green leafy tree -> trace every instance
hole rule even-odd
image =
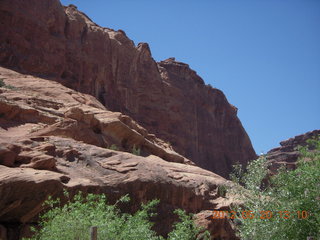
[[[239,236],[243,239],[250,239],[297,240],[306,239],[310,236],[320,239],[320,140],[308,140],[309,147],[300,147],[301,158],[298,161],[296,170],[288,170],[283,167],[278,170],[278,173],[270,178],[267,186],[263,186],[261,182],[265,182],[268,169],[267,159],[264,156],[250,163],[244,172],[240,166],[235,166],[235,172],[229,177],[241,185],[234,186],[229,190],[234,194],[244,203],[240,206],[234,206],[234,211],[238,213],[236,221],[239,223]]]
[[[197,239],[198,234],[201,230],[201,228],[195,225],[193,221],[192,215],[187,215],[184,211],[180,209],[176,209],[175,212],[179,217],[180,218],[180,222],[175,222],[173,231],[168,234],[168,240],[192,240]],[[208,231],[206,231],[202,237],[202,239],[209,239],[210,235]]]
[[[116,204],[112,205],[106,204],[106,199],[105,195],[99,195],[89,194],[85,197],[80,191],[73,199],[68,201],[65,205],[61,206],[61,199],[54,200],[50,198],[45,204],[50,207],[50,210],[41,216],[39,230],[33,229],[35,233],[34,237],[29,240],[84,240],[90,239],[89,230],[91,226],[98,226],[98,239],[105,240],[141,240],[145,239],[156,240],[163,240],[164,238],[157,235],[152,229],[153,223],[148,219],[156,214],[154,212],[155,207],[159,202],[159,200],[153,200],[146,204],[142,204],[141,209],[134,214],[121,213],[117,206],[119,202],[126,202],[130,201],[128,196],[122,197]],[[176,224],[169,238],[171,240],[195,239],[195,236],[201,231],[192,221],[191,216],[180,210],[177,213],[182,221]]]

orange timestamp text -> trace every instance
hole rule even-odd
[[[223,218],[232,219],[240,218],[243,219],[252,219],[256,218],[263,219],[270,219],[274,217],[278,217],[282,219],[291,219],[295,218],[300,219],[307,219],[310,215],[308,211],[261,211],[255,212],[247,210],[245,211],[238,212],[234,211],[213,211],[212,219],[225,219]]]

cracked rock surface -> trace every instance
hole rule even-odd
[[[61,197],[64,189],[72,193],[79,191],[95,193],[106,193],[111,203],[124,194],[129,194],[132,199],[126,210],[135,211],[142,203],[156,198],[160,200],[155,228],[159,233],[164,234],[170,231],[171,225],[177,218],[171,212],[176,208],[182,208],[189,212],[198,213],[199,223],[206,226],[207,215],[202,211],[211,211],[215,209],[227,209],[232,200],[219,195],[219,187],[229,183],[221,176],[196,166],[191,161],[176,153],[169,144],[151,134],[129,117],[120,113],[109,111],[92,96],[76,92],[56,82],[28,75],[24,75],[4,68],[0,68],[0,76],[9,88],[0,87],[0,233],[6,235],[10,240],[29,235],[28,226],[36,222],[39,213],[44,210],[42,204],[48,196]],[[235,239],[231,223],[218,221],[210,223],[213,236]],[[133,146],[141,148],[141,155],[137,156],[131,153]],[[118,147],[117,151],[108,149],[112,144]]]

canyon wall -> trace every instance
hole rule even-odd
[[[199,166],[223,176],[228,176],[232,164],[236,162],[244,163],[256,157],[249,138],[237,116],[237,109],[228,103],[227,99],[221,91],[206,85],[202,79],[186,64],[170,59],[157,63],[152,57],[148,44],[140,43],[136,46],[121,29],[117,31],[99,26],[83,13],[77,10],[76,6],[63,7],[58,0],[1,0],[0,5],[0,65],[8,68],[12,68],[22,73],[36,75],[43,78],[55,80],[72,89],[95,96],[108,110],[121,112],[131,117],[149,131],[165,141],[170,142],[176,152],[190,159]]]
[[[318,129],[299,135],[280,142],[280,146],[271,150],[267,152],[266,157],[270,165],[271,174],[275,174],[277,169],[281,166],[285,166],[288,169],[295,169],[297,165],[298,158],[302,156],[297,148],[304,146],[308,146],[311,151],[313,147],[308,145],[308,141],[315,138],[320,137],[320,130]]]
[[[131,201],[123,210],[135,213],[141,204],[158,198],[160,202],[156,210],[158,215],[153,219],[157,233],[164,235],[171,231],[173,222],[178,219],[173,212],[177,207],[196,214],[199,224],[210,231],[212,239],[236,239],[233,222],[227,219],[211,219],[212,210],[227,210],[234,201],[233,197],[226,194],[224,190],[230,183],[219,175],[195,166],[192,162],[173,151],[170,145],[155,137],[129,117],[121,113],[108,111],[103,105],[92,96],[67,88],[56,82],[20,73],[0,67],[0,127],[0,240],[17,240],[31,235],[30,226],[36,226],[39,214],[46,209],[43,205],[48,196],[63,197],[64,189],[73,195],[77,192],[107,194],[108,203],[113,203],[125,194],[129,194]],[[132,151],[132,146],[139,146],[140,154]],[[125,146],[118,146],[122,142],[126,142]],[[119,147],[109,149],[113,145]]]

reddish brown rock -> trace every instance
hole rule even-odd
[[[0,239],[3,240],[7,240],[7,229],[2,225],[0,225]]]
[[[0,146],[0,165],[4,165],[10,167],[14,166],[14,164],[17,154],[9,149],[5,146]]]
[[[171,212],[176,208],[182,208],[188,211],[197,213],[203,209],[220,209],[219,206],[229,205],[228,200],[219,195],[218,187],[227,184],[226,180],[215,174],[195,166],[190,166],[179,163],[168,162],[153,155],[146,157],[135,156],[129,153],[113,151],[78,142],[71,139],[58,137],[45,137],[36,141],[30,139],[14,143],[22,149],[27,149],[33,147],[44,150],[43,146],[49,143],[55,146],[56,150],[54,156],[57,160],[56,171],[39,170],[30,168],[10,168],[0,165],[0,190],[1,194],[0,205],[0,222],[7,224],[29,224],[35,222],[39,213],[43,210],[42,203],[49,195],[60,197],[64,188],[73,194],[78,191],[98,193],[107,193],[109,201],[113,202],[122,195],[127,194],[131,195],[132,201],[128,207],[132,211],[136,211],[140,203],[156,198],[161,200],[158,210],[159,215],[156,221],[156,230],[163,235],[169,231],[173,222],[176,218]],[[220,229],[217,224],[213,231],[216,236],[227,236],[225,232]],[[75,153],[73,160],[66,157],[71,150]]]
[[[206,210],[195,215],[196,222],[199,226],[203,227],[204,230],[208,230],[211,234],[211,239],[224,239],[235,240],[239,240],[235,233],[236,231],[235,227],[233,223],[230,219],[225,218],[221,219],[215,219],[215,221],[212,220],[212,211]]]
[[[24,138],[28,138],[32,137],[36,139],[40,136],[61,136],[70,138],[90,144],[105,148],[115,145],[120,150],[132,152],[133,147],[140,149],[143,156],[147,156],[151,154],[158,156],[168,161],[193,164],[191,161],[176,153],[169,144],[151,134],[145,129],[139,125],[129,117],[118,112],[112,112],[105,109],[94,97],[76,92],[63,86],[56,82],[34,77],[27,75],[22,75],[16,72],[0,67],[0,76],[9,84],[17,88],[13,90],[4,89],[0,96],[0,113],[2,116],[0,119],[0,142],[11,143]],[[0,152],[0,159],[4,165],[11,166],[15,162],[16,166],[30,167],[49,170],[54,168],[55,159],[51,157],[55,151],[55,146],[47,144],[40,148],[24,149],[19,149],[11,146],[12,149],[3,148]],[[17,159],[13,156],[12,152],[20,153]],[[39,151],[45,151],[45,154],[40,153]]]
[[[0,65],[16,69],[21,72],[40,75],[60,82],[67,86],[79,91],[93,95],[110,110],[121,112],[131,117],[150,132],[166,141],[170,142],[178,153],[192,160],[200,166],[224,176],[228,175],[232,164],[237,161],[243,163],[256,157],[250,141],[237,116],[236,108],[230,105],[221,91],[205,85],[202,79],[187,65],[171,59],[157,63],[153,60],[148,44],[142,42],[136,46],[121,30],[117,31],[101,27],[92,22],[86,15],[78,11],[74,6],[62,7],[58,0],[31,0],[27,1],[19,0],[1,0],[0,5]],[[33,116],[34,112],[25,110],[30,115],[24,117]],[[36,118],[45,118],[40,115]]]
[[[241,124],[237,116],[237,109],[229,104],[223,93],[220,90],[204,85],[203,80],[186,64],[169,59],[159,63],[159,68],[162,78],[165,83],[165,92],[169,92],[164,96],[169,110],[166,114],[167,122],[161,125],[155,130],[158,136],[163,139],[171,139],[171,142],[183,155],[196,160],[197,165],[215,172],[223,176],[227,176],[231,168],[231,165],[237,161],[244,163],[248,160],[255,157],[250,141]],[[183,116],[186,120],[181,125],[181,120],[179,116]]]
[[[0,97],[0,159],[8,153],[14,152],[15,156],[9,161],[0,161],[0,224],[4,225],[9,240],[29,235],[28,227],[37,221],[39,213],[44,210],[42,204],[49,195],[61,196],[64,188],[73,193],[80,191],[98,193],[106,193],[112,203],[122,195],[129,193],[133,200],[127,208],[134,212],[141,203],[156,198],[161,200],[158,210],[159,216],[155,219],[157,231],[162,234],[168,233],[176,217],[173,213],[174,208],[182,208],[189,212],[198,213],[204,210],[227,209],[233,200],[220,195],[219,187],[229,184],[225,179],[216,174],[193,165],[191,161],[176,153],[171,146],[153,135],[126,115],[109,111],[92,96],[79,93],[55,82],[28,75],[24,75],[0,67],[0,74],[6,83],[16,88],[12,89],[1,88]],[[226,223],[215,223],[209,228],[213,236],[232,240],[233,233]],[[141,157],[130,153],[134,145],[141,149]],[[119,151],[107,149],[112,144],[117,145]]]
[[[300,155],[300,154],[297,148],[300,146],[305,146],[309,143],[306,142],[310,139],[320,136],[320,130],[314,130],[294,137],[284,141],[280,142],[280,147],[275,148],[269,151],[266,156],[271,165],[270,167],[271,173],[275,173],[277,169],[281,166],[286,166],[286,168],[291,169],[295,169],[296,167],[296,163]]]

